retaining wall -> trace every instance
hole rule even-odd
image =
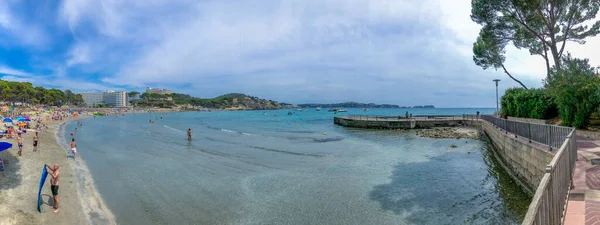
[[[528,140],[521,138],[517,138],[512,134],[506,134],[501,130],[498,129],[488,122],[481,122],[481,127],[493,145],[497,157],[503,163],[506,170],[508,172],[523,186],[531,193],[535,191],[545,173],[545,168],[552,160],[554,153],[549,151],[542,146],[534,143],[529,143]]]

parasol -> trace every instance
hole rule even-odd
[[[9,118],[4,118],[3,122],[9,122],[7,123],[14,122]]]
[[[3,155],[3,151],[12,147],[12,144],[7,142],[0,142],[0,159],[1,169],[4,170],[4,161],[2,155]]]

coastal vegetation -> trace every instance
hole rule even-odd
[[[594,21],[600,6],[596,1],[565,0],[557,1],[542,1],[533,3],[528,1],[494,0],[472,0],[472,6],[471,17],[473,21],[482,26],[479,36],[473,46],[473,61],[484,69],[490,68],[501,69],[513,80],[525,89],[528,89],[524,84],[509,73],[504,64],[507,44],[511,43],[518,49],[528,49],[530,54],[539,56],[544,59],[547,74],[545,79],[551,79],[552,61],[556,70],[562,70],[562,58],[566,52],[565,46],[568,41],[584,44],[586,38],[593,37],[600,33],[600,21]]]
[[[232,93],[223,95],[213,98],[199,98],[191,96],[187,94],[174,93],[170,94],[142,93],[139,100],[132,102],[134,105],[141,107],[159,107],[166,108],[185,105],[184,106],[198,107],[214,109],[243,110],[254,110],[277,109],[290,107],[293,105],[282,103],[278,103],[277,101],[262,99],[260,98],[239,93]]]
[[[600,103],[600,78],[596,72],[596,68],[591,67],[587,59],[581,59],[573,58],[569,54],[560,60],[563,66],[562,70],[554,66],[551,72],[551,77],[546,86],[549,91],[553,95],[559,110],[559,114],[562,121],[563,125],[572,126],[579,128],[586,128],[589,122],[591,114],[596,112]]]
[[[64,91],[54,88],[49,89],[39,86],[34,87],[31,82],[20,82],[0,80],[0,99],[4,104],[15,105],[27,105],[31,104],[38,105],[53,106],[72,105],[79,106],[84,104],[81,94],[75,94],[68,89]]]
[[[600,4],[594,1],[563,0],[559,1],[542,1],[531,5],[529,1],[490,0],[472,0],[471,19],[482,27],[478,37],[473,46],[473,59],[475,64],[485,69],[491,68],[500,69],[523,88],[508,89],[502,99],[502,114],[510,116],[543,119],[548,119],[558,115],[563,125],[581,128],[586,128],[589,123],[591,115],[598,110],[600,103],[600,79],[594,67],[590,66],[587,59],[577,59],[567,52],[566,45],[567,41],[585,44],[585,40],[600,34],[600,20],[595,19],[600,8]],[[519,80],[514,77],[504,65],[506,48],[510,43],[518,49],[528,49],[530,54],[542,57],[545,63],[546,75],[543,88],[530,90]]]
[[[550,79],[546,83],[545,88],[535,89],[513,88],[507,89],[501,99],[502,113],[508,116],[542,119],[549,119],[559,116],[563,125],[579,128],[585,128],[589,125],[590,119],[594,112],[597,112],[600,105],[600,77],[596,72],[596,68],[590,66],[587,59],[580,59],[574,58],[568,53],[562,60],[563,69],[552,68]]]
[[[509,116],[539,119],[550,119],[557,116],[558,112],[554,99],[549,91],[545,89],[535,89],[513,88],[508,88],[501,99],[502,113]]]

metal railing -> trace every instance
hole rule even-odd
[[[572,186],[572,180],[577,156],[576,133],[575,129],[572,130],[550,163],[546,167],[546,172],[537,188],[522,225],[555,225],[562,224],[566,210],[566,204],[568,200],[568,193]]]
[[[465,119],[464,115],[413,115],[412,117],[400,116],[392,116],[370,115],[348,115],[346,116],[342,116],[340,117],[345,117],[351,119],[365,120],[384,121],[391,121],[414,120],[463,120]]]
[[[562,224],[566,210],[566,205],[568,198],[568,193],[572,186],[572,181],[577,157],[576,130],[571,127],[566,127],[543,124],[539,124],[516,121],[498,118],[488,115],[482,115],[481,119],[488,122],[497,128],[503,130],[506,134],[511,133],[516,138],[520,137],[540,144],[548,146],[549,150],[558,149],[551,162],[546,166],[545,173],[538,186],[528,209],[522,225],[547,225]]]
[[[488,115],[481,115],[481,119],[485,120],[506,133],[512,133],[516,137],[520,137],[526,139],[530,142],[534,142],[548,146],[550,151],[560,148],[567,137],[574,128],[544,124],[538,124],[509,120]]]

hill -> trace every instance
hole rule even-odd
[[[364,103],[350,102],[344,102],[344,103],[322,104],[311,103],[305,104],[298,104],[299,107],[307,108],[305,107],[312,108],[318,107],[325,108],[401,108],[398,105],[386,104]]]
[[[213,109],[236,110],[263,110],[287,108],[291,107],[292,105],[264,99],[239,93],[232,93],[223,95],[213,98],[198,98],[185,94],[175,93],[162,95],[160,94],[151,94],[145,93],[141,95],[141,99],[134,104],[140,106],[154,106],[166,108],[168,107],[183,106],[192,106]]]

